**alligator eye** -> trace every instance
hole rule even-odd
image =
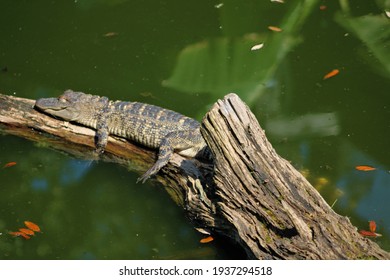
[[[67,102],[66,98],[63,96],[59,96],[58,100],[61,102],[65,103],[66,102]]]

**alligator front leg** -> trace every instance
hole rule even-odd
[[[96,139],[95,138],[96,151],[98,155],[102,154],[107,146],[109,133],[107,123],[98,123],[95,137]]]
[[[109,133],[108,123],[108,119],[110,115],[110,108],[108,105],[108,99],[103,97],[100,101],[105,103],[105,105],[101,110],[97,118],[95,139],[96,151],[98,155],[102,154],[107,146]]]

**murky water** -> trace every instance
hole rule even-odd
[[[361,229],[368,229],[368,220],[375,220],[381,237],[375,240],[385,249],[390,251],[390,166],[388,145],[390,133],[389,87],[390,69],[390,19],[386,18],[380,1],[331,1],[288,1],[284,5],[267,1],[180,1],[91,1],[20,1],[0,0],[0,93],[35,99],[57,95],[68,88],[118,99],[146,102],[169,108],[199,119],[213,102],[230,92],[235,92],[250,105],[277,151],[302,171],[336,211],[351,218],[352,223]],[[114,164],[85,162],[13,136],[1,135],[0,140],[0,165],[16,161],[14,166],[0,169],[0,259],[146,259],[161,258],[196,259],[233,258],[235,252],[220,243],[200,244],[201,236],[160,186],[135,184],[137,176]],[[11,237],[6,233],[22,227],[26,219],[39,224],[44,232],[29,240]],[[365,172],[355,170],[356,165],[368,165],[376,167],[375,171]],[[339,69],[339,74],[326,80],[322,78],[333,69]],[[270,31],[268,25],[282,28],[281,32]]]

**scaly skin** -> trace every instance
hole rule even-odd
[[[62,95],[57,98],[43,98],[36,101],[35,107],[43,112],[67,121],[71,121],[89,127],[96,129],[96,136],[97,140],[96,147],[99,153],[103,153],[107,143],[109,134],[120,136],[150,148],[158,149],[158,158],[155,164],[137,180],[144,182],[151,176],[156,174],[162,167],[166,165],[174,152],[187,157],[210,157],[210,152],[200,132],[200,124],[195,120],[173,111],[156,106],[137,102],[109,101],[108,98],[67,90]]]

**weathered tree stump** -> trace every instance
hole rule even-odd
[[[233,240],[243,248],[250,259],[390,259],[390,253],[383,250],[374,242],[361,236],[347,218],[336,214],[313,187],[290,163],[279,156],[272,147],[254,116],[236,94],[229,94],[223,100],[219,100],[206,115],[203,120],[201,131],[214,156],[214,165],[200,162],[194,159],[187,159],[175,154],[169,164],[160,171],[156,178],[165,188],[177,204],[184,208],[187,215],[195,227],[202,228],[214,234],[221,234]],[[49,117],[33,109],[34,100],[0,95],[0,129],[7,133],[37,141],[80,158],[94,158],[94,130]],[[111,137],[102,160],[115,162],[138,172],[144,172],[155,160],[155,153],[119,137]]]

